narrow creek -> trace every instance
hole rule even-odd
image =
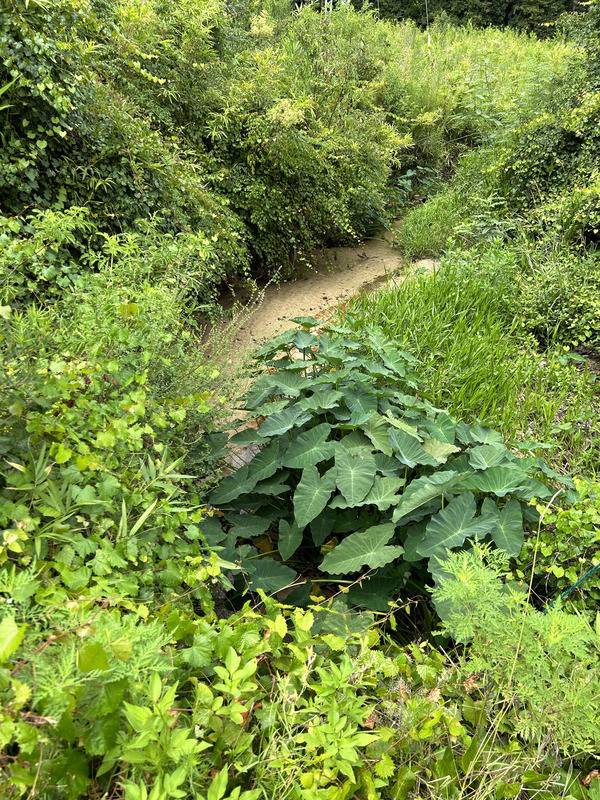
[[[431,259],[425,259],[409,265],[398,250],[393,248],[391,242],[400,221],[396,221],[392,229],[352,247],[327,248],[318,256],[315,268],[306,268],[294,277],[278,284],[272,283],[263,288],[247,302],[246,310],[242,312],[235,334],[231,341],[230,360],[237,361],[246,353],[288,328],[290,317],[312,315],[319,320],[327,319],[336,308],[361,291],[373,291],[392,282],[404,280],[407,269],[422,268],[434,270],[438,263]],[[223,306],[231,305],[231,299],[223,297]]]

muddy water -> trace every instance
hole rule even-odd
[[[237,361],[245,353],[290,327],[289,321],[290,317],[311,315],[320,320],[326,319],[337,307],[359,292],[376,289],[390,282],[396,282],[404,279],[407,266],[401,254],[390,245],[394,230],[360,243],[357,247],[334,248],[324,251],[317,261],[315,268],[305,270],[292,279],[268,286],[251,299],[238,325],[231,347],[231,360]],[[426,259],[413,266],[435,269],[435,262]]]

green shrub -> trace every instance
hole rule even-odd
[[[409,258],[439,257],[445,250],[449,240],[462,218],[460,199],[457,193],[453,191],[447,191],[435,195],[427,202],[409,211],[402,221],[402,225],[396,237],[395,244],[403,250]]]
[[[529,538],[526,542],[517,565],[516,577],[521,578],[534,572],[533,589],[538,595],[555,599],[561,594],[570,590],[597,562],[597,544],[600,539],[600,515],[598,486],[595,481],[575,477],[575,483],[580,499],[572,505],[566,506],[556,503],[550,510],[546,509],[538,536]],[[600,576],[595,573],[587,578],[576,591],[570,592],[565,600],[565,606],[573,604],[576,608],[586,610],[593,621],[600,597]]]
[[[448,578],[434,589],[434,601],[450,606],[445,627],[450,634],[461,641],[471,640],[464,672],[482,673],[487,684],[486,705],[495,707],[504,727],[510,726],[516,734],[543,747],[553,747],[570,754],[596,754],[600,731],[593,709],[594,698],[599,690],[596,668],[598,655],[597,634],[582,616],[554,609],[545,614],[532,610],[526,591],[501,584],[501,568],[494,559],[484,560],[485,550],[476,547],[475,552],[450,554],[444,566]]]
[[[533,468],[549,472],[541,460],[521,461],[506,448],[500,434],[483,426],[461,423],[419,398],[414,359],[384,337],[379,329],[365,326],[359,334],[334,326],[317,336],[310,331],[318,325],[312,318],[298,318],[302,330],[286,332],[257,353],[270,371],[256,379],[245,399],[244,409],[263,421],[258,427],[245,427],[231,442],[250,446],[255,454],[251,461],[223,480],[210,496],[210,503],[224,511],[228,529],[220,534],[220,556],[241,566],[251,589],[277,590],[309,583],[295,574],[309,568],[312,576],[318,564],[318,582],[349,584],[349,600],[382,611],[413,573],[416,586],[436,571],[436,557],[474,537],[491,537],[498,547],[517,557],[523,543],[523,510],[533,497],[550,497],[549,487],[532,477]],[[277,540],[276,559],[261,557],[255,545],[264,534],[269,543]],[[292,358],[293,347],[303,355],[300,360]]]

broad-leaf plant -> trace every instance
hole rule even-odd
[[[270,593],[293,588],[292,598],[301,603],[317,583],[343,586],[351,602],[382,611],[398,595],[414,571],[422,575],[425,566],[435,581],[443,572],[443,563],[449,551],[465,547],[475,540],[490,540],[510,556],[518,556],[524,543],[524,521],[535,516],[530,500],[549,498],[554,492],[536,476],[558,478],[540,459],[519,457],[508,449],[499,433],[479,424],[459,422],[420,396],[417,359],[393,345],[377,327],[365,328],[360,335],[337,325],[321,325],[310,316],[291,320],[301,327],[290,329],[259,350],[255,357],[265,368],[246,395],[243,409],[248,415],[230,442],[249,448],[249,462],[223,479],[210,496],[210,503],[223,514],[214,516],[202,532],[224,559],[242,568],[247,586]]]

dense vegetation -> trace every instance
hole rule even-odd
[[[280,2],[233,4],[210,0],[5,0],[0,11],[0,577],[0,794],[8,798],[166,800],[171,798],[327,800],[600,797],[597,705],[600,583],[596,550],[600,529],[597,355],[600,348],[599,211],[600,3],[548,27],[570,3],[454,3],[428,7],[436,24],[422,32],[422,7],[379,8],[382,14],[411,19],[399,25],[345,4],[332,12]],[[354,300],[326,325],[308,317],[255,355],[251,386],[232,373],[226,335],[203,340],[200,320],[220,315],[219,296],[310,263],[316,248],[354,242],[403,215],[396,244],[409,258],[440,256],[440,269]],[[238,470],[227,469],[232,438],[255,456]],[[244,421],[233,422],[231,407],[243,388]],[[452,20],[508,26],[509,30],[457,27]],[[556,34],[543,40],[513,28]]]

